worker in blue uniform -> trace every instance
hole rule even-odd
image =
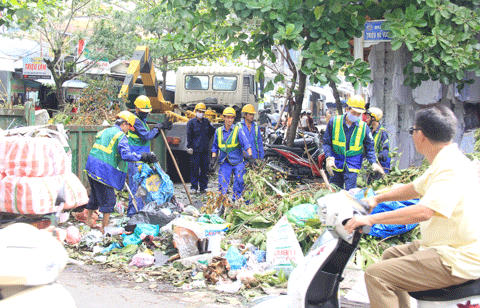
[[[242,112],[244,116],[243,120],[237,124],[243,132],[247,138],[251,146],[253,158],[263,160],[264,156],[264,151],[262,135],[258,124],[254,122],[254,117],[256,113],[253,104],[247,104],[242,108]],[[244,150],[244,157],[248,156]]]
[[[323,146],[326,157],[326,167],[327,171],[331,177],[329,182],[347,190],[357,187],[357,177],[362,165],[364,154],[366,158],[370,163],[374,172],[383,173],[383,168],[377,164],[377,158],[375,153],[373,136],[367,124],[360,120],[360,116],[365,112],[365,101],[360,95],[353,95],[347,102],[347,114],[336,116],[331,119],[328,124],[324,136],[324,141]]]
[[[190,165],[191,169],[191,193],[195,193],[199,190],[199,193],[205,193],[208,185],[208,170],[210,155],[209,149],[211,137],[215,134],[215,129],[207,118],[204,117],[206,111],[206,107],[204,103],[198,103],[194,109],[196,116],[188,121],[187,126],[187,153],[191,155]]]
[[[149,97],[141,95],[136,98],[135,103],[135,115],[134,131],[128,131],[128,141],[131,151],[138,153],[151,153],[151,140],[155,138],[160,134],[160,130],[164,129],[168,130],[172,128],[172,122],[167,120],[162,123],[158,123],[151,131],[147,124],[147,115],[151,112],[152,108]],[[133,177],[137,172],[139,164],[141,163],[129,162],[128,167],[128,185],[134,197],[137,191],[138,186]],[[137,212],[133,204],[132,198],[130,195],[129,204],[127,211],[127,216],[130,217]],[[139,197],[135,197],[136,199],[137,207],[139,211],[144,207],[143,200]]]
[[[380,124],[380,120],[383,118],[383,114],[382,110],[376,107],[370,107],[366,113],[367,115],[367,123],[372,131],[372,135],[374,140],[374,147],[377,155],[378,161],[383,168],[385,173],[390,173],[391,158],[389,156],[389,139],[388,134],[384,127]],[[368,177],[368,183],[370,183],[374,180],[378,179],[380,175],[377,173]]]
[[[131,113],[127,111],[123,111],[116,115],[117,119],[114,126],[100,131],[96,136],[96,140],[88,156],[85,169],[87,173],[91,191],[88,202],[86,206],[87,212],[87,225],[92,226],[95,224],[92,219],[93,212],[98,209],[103,213],[103,218],[101,228],[102,234],[108,225],[110,214],[113,212],[116,201],[115,189],[122,190],[124,186],[127,175],[127,166],[126,162],[133,162],[140,161],[150,163],[157,162],[156,155],[149,153],[136,153],[131,151],[127,140],[126,133],[134,128],[135,116]]]
[[[234,202],[240,198],[244,189],[244,182],[243,177],[245,173],[245,161],[243,151],[247,153],[246,159],[250,165],[255,165],[255,160],[252,155],[252,151],[251,146],[246,136],[238,126],[233,124],[236,114],[235,110],[228,106],[223,112],[224,126],[217,128],[215,132],[212,148],[212,156],[209,168],[214,169],[217,162],[220,164],[219,171],[219,189],[222,194],[226,196],[231,176],[233,171],[234,179],[232,200]],[[223,214],[222,209],[220,214]]]

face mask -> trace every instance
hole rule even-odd
[[[198,112],[196,112],[196,114],[197,118],[202,119],[204,117],[204,113]]]
[[[138,115],[141,119],[145,119],[148,115],[148,113],[143,112],[139,112]]]
[[[347,113],[347,118],[352,122],[357,122],[360,118],[359,116],[355,116],[350,113]]]

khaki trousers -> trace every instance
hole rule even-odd
[[[410,244],[395,246],[388,249],[382,254],[382,261],[368,267],[365,271],[365,280],[370,302],[370,308],[410,308],[410,297],[407,292],[414,292],[442,288],[463,283],[469,280],[463,278],[452,276],[450,267],[443,264],[436,250],[432,248],[419,251],[420,241],[416,240]]]

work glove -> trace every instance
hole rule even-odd
[[[381,152],[378,156],[378,160],[381,162],[385,162],[387,159],[386,155],[382,153]]]
[[[218,160],[218,156],[214,157],[212,157],[209,164],[209,168],[212,172],[215,168],[216,164]]]
[[[187,151],[187,152],[189,155],[193,155],[193,149],[192,148],[188,148]]]
[[[384,174],[384,171],[383,167],[382,167],[378,164],[377,163],[373,163],[372,166],[372,170],[377,173]]]
[[[256,162],[252,155],[248,155],[246,159],[247,159],[248,163],[250,166],[250,167],[254,168],[252,167],[256,166]]]
[[[161,123],[156,124],[155,128],[156,127],[160,132],[161,129],[166,130],[171,130],[172,128],[172,122],[169,120],[167,120]]]
[[[145,152],[141,154],[140,162],[141,161],[145,163],[154,163],[158,162],[158,160],[155,154],[146,152]]]
[[[334,175],[333,170],[333,168],[336,168],[335,162],[335,158],[333,156],[326,158],[326,168],[329,175],[332,176]]]

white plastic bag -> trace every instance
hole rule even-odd
[[[267,244],[266,257],[267,263],[271,264],[275,270],[280,271],[282,268],[287,275],[294,269],[292,263],[297,264],[302,260],[304,256],[293,229],[289,223],[286,216],[284,215],[267,234]]]
[[[129,265],[132,266],[136,266],[140,268],[142,267],[146,267],[150,266],[154,263],[155,259],[154,256],[151,255],[146,253],[136,253],[138,254],[134,255]]]

